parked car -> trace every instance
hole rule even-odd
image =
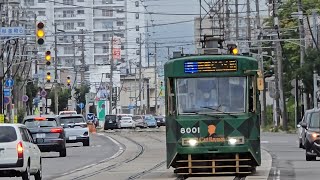
[[[155,117],[151,115],[145,115],[144,118],[149,128],[150,127],[157,127],[157,123]]]
[[[60,157],[66,157],[66,141],[64,129],[61,126],[59,120],[57,116],[51,115],[43,115],[41,116],[28,116],[24,118],[23,122],[29,130],[30,131],[35,142],[38,146],[41,151],[44,152],[59,152]]]
[[[108,130],[109,129],[113,130],[114,129],[118,129],[120,127],[119,120],[117,116],[118,115],[106,115],[105,118],[104,126],[104,130]]]
[[[73,114],[77,114],[77,111],[61,111],[60,110],[59,115],[66,115]]]
[[[83,146],[89,146],[90,144],[89,129],[87,126],[87,124],[85,119],[82,114],[73,115],[75,114],[72,114],[68,115],[63,115],[59,116],[59,121],[60,119],[61,124],[64,128],[65,133],[66,137],[66,142],[69,143],[73,143],[82,142],[83,144]]]
[[[155,116],[156,122],[157,120],[157,125],[158,127],[163,126],[165,126],[165,117],[161,116]]]
[[[297,129],[298,136],[299,148],[305,148],[305,143],[306,133],[306,129],[301,126],[303,124],[307,125],[309,123],[311,115],[311,113],[315,111],[315,109],[309,109],[311,110],[306,110],[306,111],[302,119],[297,126],[298,130]]]
[[[0,124],[0,177],[22,177],[22,180],[30,180],[30,175],[34,175],[35,180],[42,180],[42,169],[41,152],[37,145],[35,144],[31,135],[29,131],[25,125],[19,124]]]
[[[131,118],[135,121],[136,127],[144,128],[147,128],[148,126],[148,125],[143,116],[141,115],[135,115]]]
[[[316,160],[316,156],[320,156],[320,110],[315,110],[315,111],[310,113],[310,118],[308,122],[306,124],[305,122],[301,123],[301,125],[305,130],[305,144],[304,144],[306,151],[306,159],[307,161],[311,161]]]
[[[120,122],[120,128],[136,128],[136,124],[132,117],[128,116],[124,116],[123,118],[122,116],[119,122]]]

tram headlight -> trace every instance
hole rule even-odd
[[[231,145],[244,144],[244,137],[228,137],[228,143]]]
[[[195,139],[189,139],[188,142],[190,146],[196,146],[198,143],[199,142]]]
[[[189,146],[193,147],[197,145],[198,143],[198,139],[194,138],[182,138],[182,145],[185,146]]]

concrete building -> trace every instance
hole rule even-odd
[[[138,52],[140,39],[138,40],[141,32],[142,36],[141,43],[144,42],[144,27],[145,29],[144,10],[140,1],[118,0],[58,0],[54,1],[36,0],[24,0],[21,4],[25,11],[24,13],[29,17],[45,24],[45,44],[39,48],[39,55],[43,55],[46,50],[51,50],[53,58],[54,56],[54,35],[57,39],[57,54],[59,67],[73,67],[76,71],[85,70],[84,79],[81,80],[80,71],[78,74],[77,81],[90,81],[90,74],[94,72],[97,66],[102,66],[107,69],[110,65],[111,55],[111,41],[112,35],[120,41],[119,47],[120,57],[114,60],[122,74],[127,73],[129,68],[129,62],[135,63],[139,62],[140,53],[143,66],[145,62],[145,45],[142,43],[141,52]],[[54,24],[56,24],[56,34]],[[49,66],[47,69],[54,68]]]

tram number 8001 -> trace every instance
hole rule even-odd
[[[200,127],[196,127],[188,128],[190,127],[186,128],[180,128],[180,133],[183,134],[192,134],[190,133],[195,134],[200,133]]]

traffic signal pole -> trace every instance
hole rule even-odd
[[[58,106],[59,108],[58,104],[59,102],[58,95],[58,72],[57,68],[58,64],[57,49],[57,25],[58,24],[54,23],[54,49],[55,53],[54,64],[55,75],[54,82],[54,94],[55,108],[55,112],[56,114],[60,113],[58,111]]]

